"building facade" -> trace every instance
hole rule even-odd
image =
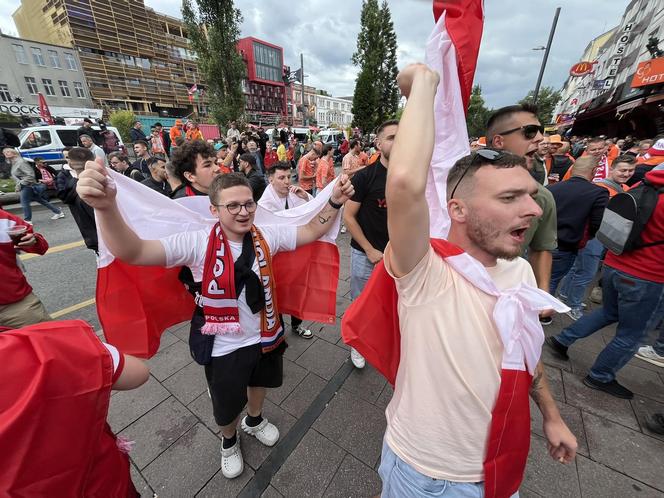
[[[290,88],[284,78],[288,68],[284,66],[282,47],[251,37],[238,40],[237,47],[247,68],[247,77],[243,82],[243,89],[245,96],[245,107],[246,117],[249,122],[257,124],[275,125],[280,122],[288,122],[289,112],[289,104],[291,100]]]
[[[558,116],[565,116],[568,125],[573,124],[572,132],[576,134],[605,134],[611,136],[633,135],[639,138],[651,137],[664,132],[664,79],[652,78],[644,84],[636,83],[637,72],[641,74],[645,65],[656,67],[655,61],[661,58],[650,42],[659,40],[659,49],[664,51],[664,0],[631,0],[618,25],[603,42],[595,57],[593,72],[581,78],[570,78],[563,91],[563,98],[556,110]]]
[[[302,85],[299,83],[293,83],[292,90],[292,100],[291,113],[294,126],[300,126],[311,125],[316,121],[317,115],[317,103],[318,91],[314,86],[304,85],[304,103],[302,99]]]
[[[350,126],[353,120],[352,107],[352,102],[345,99],[322,95],[316,95],[316,118],[318,127],[329,127],[332,125],[344,129]]]
[[[195,54],[189,49],[186,28],[181,20],[158,13],[144,5],[143,0],[115,0],[111,2],[67,0],[21,0],[21,6],[12,14],[20,36],[29,39],[72,47],[78,52],[81,66],[86,74],[94,106],[108,110],[127,109],[139,114],[156,113],[163,116],[184,116],[196,111],[206,112],[205,96],[198,102],[190,102],[187,90],[195,84],[200,88],[204,87],[198,74]]]
[[[39,92],[43,95],[53,117],[71,118],[88,116],[101,117],[101,112],[94,109],[90,94],[77,52],[69,47],[35,42],[5,35],[0,32],[0,52],[5,54],[3,68],[0,74],[0,113],[33,118],[39,118]]]

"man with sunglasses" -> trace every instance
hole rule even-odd
[[[538,151],[538,146],[543,138],[543,127],[538,120],[536,107],[526,104],[504,107],[494,112],[489,119],[487,125],[487,139],[492,148],[504,150],[525,158],[528,170],[532,171],[534,164],[534,156]],[[538,287],[545,291],[549,292],[552,263],[552,253],[557,247],[557,223],[555,201],[551,193],[539,183],[538,190],[534,198],[542,211],[541,215],[533,219],[524,237],[523,252],[526,253],[534,272]],[[551,324],[551,311],[546,311],[541,314],[541,324],[547,325]]]
[[[280,431],[261,416],[267,387],[276,388],[282,384],[284,343],[283,326],[280,321],[272,268],[272,256],[279,251],[288,251],[315,241],[332,228],[342,206],[354,193],[353,185],[344,174],[335,185],[330,199],[310,222],[302,226],[254,226],[256,206],[248,179],[241,172],[216,176],[209,186],[210,212],[217,220],[213,228],[175,234],[158,240],[143,240],[127,225],[116,203],[116,190],[103,166],[89,161],[76,186],[80,197],[95,209],[99,230],[110,252],[127,264],[190,268],[195,281],[200,283],[190,334],[191,354],[198,363],[204,365],[215,419],[222,433],[221,462],[222,475],[230,479],[243,473],[243,462],[237,428],[241,413],[247,404],[247,416],[242,419],[241,428],[267,446],[273,446],[278,440]]]
[[[392,278],[397,297],[391,306],[379,306],[384,315],[390,308],[398,315],[400,353],[393,397],[386,410],[387,424],[379,472],[383,481],[383,497],[438,495],[482,496],[485,482],[494,470],[490,448],[499,414],[493,412],[508,386],[504,356],[507,350],[497,329],[506,301],[495,297],[503,290],[535,285],[533,273],[527,262],[520,258],[526,228],[542,211],[532,198],[538,187],[519,156],[487,148],[458,160],[447,177],[447,210],[452,224],[446,241],[430,240],[430,215],[426,192],[434,141],[434,102],[439,76],[424,65],[414,64],[403,70],[397,78],[401,91],[408,99],[391,152],[386,184],[389,242],[384,253],[384,269]],[[562,420],[550,392],[537,351],[532,351],[531,364],[535,378],[522,385],[520,406],[528,407],[527,391],[541,409],[550,455],[563,463],[573,460],[578,443]],[[377,274],[364,295],[379,300],[385,279]],[[551,297],[531,288],[530,299],[552,301]],[[482,292],[482,282],[491,281],[493,296]],[[528,433],[528,414],[524,414],[525,424],[509,421]],[[516,327],[529,337],[542,330],[528,331],[520,324]],[[524,297],[512,296],[525,306]],[[519,461],[525,466],[522,446]],[[521,356],[514,364],[523,364]],[[527,314],[537,313],[530,307]]]

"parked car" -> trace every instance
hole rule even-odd
[[[20,155],[30,161],[37,157],[41,157],[50,165],[58,170],[65,162],[63,152],[64,148],[78,146],[78,126],[51,125],[23,128],[19,134],[20,145],[18,148]],[[126,148],[123,143],[119,132],[116,127],[108,126],[105,129],[113,133],[117,139],[115,147],[120,150],[126,153]],[[112,151],[105,149],[113,146],[104,147],[105,144],[100,140],[99,144],[107,153]],[[100,126],[93,126],[93,129],[100,133]]]

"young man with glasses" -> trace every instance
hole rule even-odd
[[[254,226],[256,206],[248,179],[241,172],[216,176],[209,187],[210,212],[218,221],[213,228],[173,235],[159,240],[142,240],[127,225],[116,204],[114,188],[110,187],[105,169],[96,163],[88,163],[80,177],[77,189],[81,198],[93,207],[98,217],[99,229],[111,254],[129,264],[190,268],[195,281],[199,284],[190,335],[190,348],[195,361],[204,365],[215,417],[222,433],[221,466],[223,475],[228,478],[238,477],[243,472],[243,461],[236,429],[242,411],[247,404],[247,416],[242,419],[241,428],[267,446],[273,446],[279,438],[279,430],[261,416],[267,388],[279,387],[282,383],[283,367],[282,353],[286,346],[279,315],[273,279],[272,256],[279,251],[288,251],[317,240],[332,227],[341,207],[354,192],[352,185],[346,176],[342,176],[335,186],[330,200],[308,224],[301,226]],[[182,147],[201,147],[195,141]],[[209,155],[197,160],[214,158],[213,150]]]
[[[386,411],[387,424],[380,467],[384,497],[438,495],[451,489],[454,496],[480,496],[502,449],[495,449],[494,440],[510,445],[496,426],[519,433],[522,443],[505,459],[518,460],[513,473],[516,489],[525,467],[529,434],[528,392],[542,412],[551,457],[565,463],[574,459],[577,443],[562,419],[549,390],[536,345],[541,328],[535,321],[535,330],[523,322],[500,326],[510,299],[518,301],[520,311],[531,325],[538,306],[529,308],[529,301],[553,303],[552,297],[533,288],[535,281],[530,265],[520,257],[525,234],[532,220],[542,214],[532,197],[538,190],[521,157],[488,148],[458,160],[447,177],[447,208],[452,224],[446,241],[430,239],[429,205],[425,196],[434,142],[434,100],[439,79],[437,73],[418,63],[403,70],[397,78],[402,93],[408,99],[391,152],[386,184],[389,242],[384,254],[385,271],[392,277],[398,298],[394,301],[400,334],[400,359],[396,373],[395,392]],[[510,393],[519,390],[520,422],[496,408],[499,399],[515,399]],[[509,349],[503,342],[505,327],[524,335],[525,343],[516,338]],[[382,295],[383,275],[377,275],[370,283],[378,293],[364,294],[375,299]],[[518,375],[526,382],[518,387],[508,380]],[[491,295],[481,289],[491,281]],[[528,296],[519,296],[517,289],[527,290]],[[502,299],[509,288],[509,300]],[[532,384],[527,371],[533,371]]]
[[[538,151],[538,146],[543,138],[543,127],[538,120],[536,107],[529,105],[514,105],[499,109],[492,114],[487,123],[487,140],[491,147],[500,150],[504,150],[525,158],[528,170],[532,172],[534,156]],[[526,254],[534,272],[538,287],[548,292],[550,287],[552,260],[552,253],[557,247],[557,224],[555,202],[550,192],[538,183],[538,190],[534,198],[542,211],[541,215],[532,220],[530,227],[526,233],[522,252]],[[551,324],[551,314],[548,310],[541,314],[541,322],[545,325]]]

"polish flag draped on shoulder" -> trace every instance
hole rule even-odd
[[[157,352],[161,335],[166,328],[191,318],[195,306],[193,296],[187,291],[178,277],[180,269],[129,265],[117,259],[111,254],[99,232],[99,252],[96,297],[98,315],[107,341],[125,353],[143,357],[151,357]],[[276,254],[273,260],[274,274],[280,313],[296,315],[306,320],[334,323],[339,266],[339,255],[334,240],[339,228],[339,217],[325,236],[313,243],[302,246],[295,250]],[[217,222],[208,211],[210,203],[207,196],[187,197],[174,201],[121,174],[108,170],[117,186],[117,205],[124,219],[139,237],[146,240],[155,240],[179,233],[211,228]],[[273,214],[259,207],[254,222],[258,227],[267,225],[298,226],[306,224],[317,214],[330,198],[334,181],[312,201],[295,209]]]
[[[446,207],[446,185],[448,173],[457,160],[469,154],[465,115],[472,86],[483,26],[482,0],[434,1],[434,12],[437,23],[427,43],[426,64],[440,74],[440,81],[434,103],[435,141],[426,191],[430,214],[430,233],[433,250],[449,267],[482,292],[496,298],[492,318],[503,347],[499,390],[492,413],[483,465],[485,494],[489,498],[506,498],[516,493],[522,480],[529,449],[530,432],[529,391],[533,374],[540,358],[544,335],[538,319],[539,311],[550,308],[560,311],[566,311],[563,305],[544,292],[524,284],[512,289],[502,291],[498,289],[484,266],[460,248],[445,240],[451,226]],[[344,341],[356,349],[394,385],[396,380],[400,361],[401,337],[398,312],[398,296],[394,280],[380,261],[359,298],[349,308],[342,319],[342,334]]]

